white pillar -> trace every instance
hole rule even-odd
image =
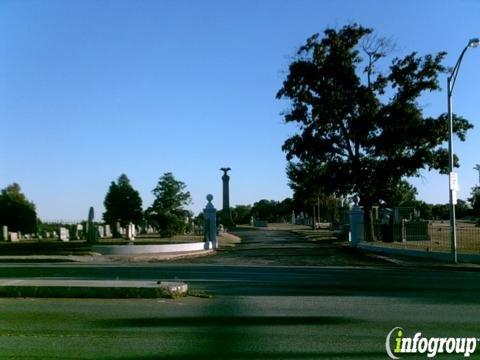
[[[364,210],[358,205],[359,201],[359,197],[357,195],[354,199],[354,204],[350,211],[350,229],[351,237],[350,241],[352,246],[357,246],[359,243],[364,241]]]

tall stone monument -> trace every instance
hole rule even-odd
[[[86,236],[87,242],[92,243],[96,243],[97,239],[96,229],[94,221],[94,208],[90,206],[89,212],[87,226],[86,232]]]
[[[230,209],[229,194],[229,182],[230,176],[229,178],[228,172],[232,169],[228,167],[229,168],[221,168],[220,170],[224,172],[223,177],[222,175],[223,187],[223,198],[222,219],[222,223],[227,226],[232,226],[233,222]]]

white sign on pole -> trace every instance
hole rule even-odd
[[[452,203],[453,205],[457,205],[457,193],[454,189],[452,192]]]
[[[450,172],[450,177],[449,175],[450,183],[450,190],[455,191],[459,191],[458,176],[459,175],[455,172]]]

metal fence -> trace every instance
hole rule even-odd
[[[429,251],[450,251],[451,247],[451,236],[450,225],[448,221],[403,220],[401,222],[388,224],[375,222],[369,227],[367,224],[365,231],[365,240],[375,242],[382,242],[384,246],[392,247],[413,249]],[[466,222],[459,222],[456,229],[457,237],[457,248],[460,253],[480,253],[480,228],[474,224]]]

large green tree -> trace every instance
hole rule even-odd
[[[138,225],[142,222],[143,217],[142,200],[138,191],[133,188],[127,175],[123,174],[118,178],[117,182],[111,182],[110,186],[107,193],[104,201],[104,205],[106,210],[103,216],[104,221],[111,225],[113,229],[116,229],[115,224],[118,222],[125,227],[131,222]]]
[[[14,232],[33,233],[36,231],[37,217],[35,206],[33,202],[29,201],[21,191],[20,187],[17,183],[13,183],[1,191],[0,198],[0,225],[4,225],[8,226],[8,230]]]
[[[231,209],[232,215],[232,219],[235,224],[249,224],[251,216],[252,206],[250,205],[236,205],[235,207]]]
[[[379,65],[387,56],[388,42],[372,37],[372,30],[353,23],[338,30],[328,28],[321,39],[319,34],[312,35],[298,51],[297,56],[291,64],[283,85],[276,98],[289,100],[291,107],[284,114],[285,122],[299,124],[299,133],[286,140],[283,147],[289,161],[288,174],[292,187],[306,191],[318,190],[327,195],[340,195],[359,194],[362,205],[367,209],[381,200],[390,201],[398,197],[398,191],[405,187],[401,180],[407,177],[418,176],[421,169],[447,171],[448,153],[444,146],[447,136],[447,119],[445,114],[435,118],[424,116],[418,100],[423,93],[439,90],[439,75],[447,70],[442,64],[445,53],[433,55],[419,56],[414,52],[402,58],[395,58],[382,72]],[[467,131],[473,126],[465,119],[454,116],[454,131],[463,142]]]
[[[182,181],[176,180],[172,173],[167,172],[160,178],[158,183],[153,192],[155,198],[153,204],[146,210],[146,216],[150,222],[158,229],[162,237],[170,237],[176,234],[180,234],[186,229],[186,219],[192,214],[183,207],[191,203],[191,198],[190,193],[186,190],[186,186]]]

